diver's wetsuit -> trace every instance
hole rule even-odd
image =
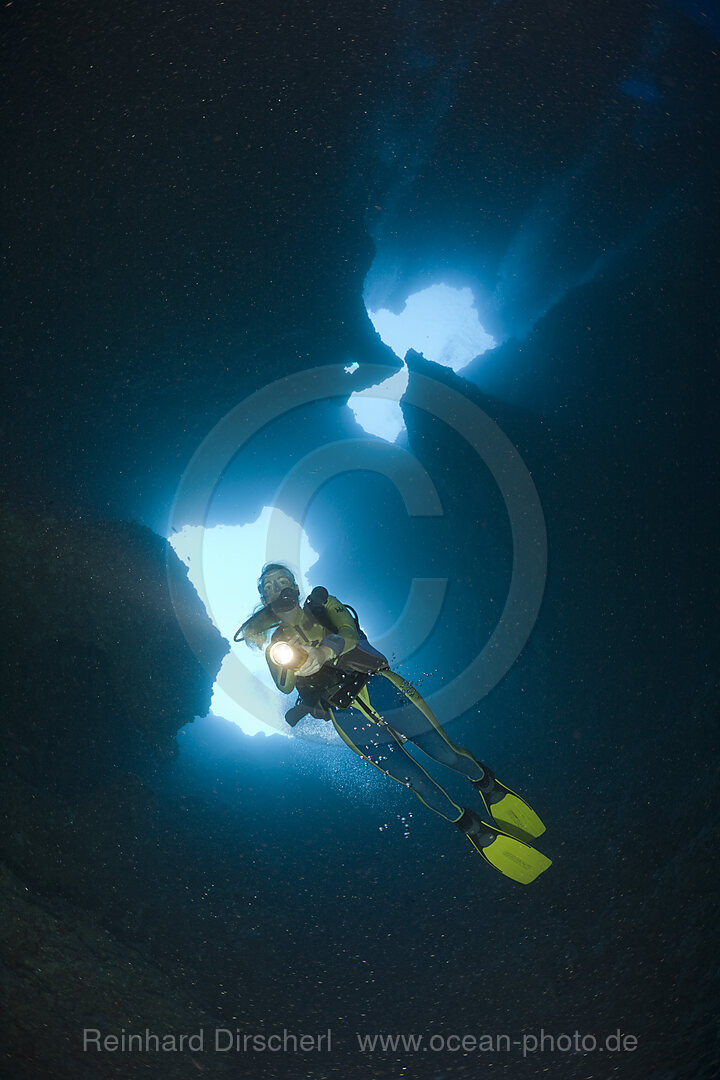
[[[417,691],[401,677],[390,670],[387,659],[367,641],[350,611],[335,598],[329,595],[321,610],[306,603],[299,618],[276,628],[271,644],[293,632],[310,645],[329,644],[339,653],[334,661],[323,666],[318,673],[307,678],[296,678],[293,673],[273,663],[267,649],[266,658],[276,685],[286,695],[298,689],[299,703],[285,715],[291,723],[308,713],[331,721],[343,741],[361,757],[409,789],[432,810],[448,820],[456,822],[464,812],[408,751],[407,743],[414,745],[431,759],[473,780],[482,779],[483,769],[469,751],[452,742]],[[370,703],[364,684],[378,676],[386,678],[415,709],[404,711],[391,727]]]
[[[416,796],[432,810],[450,821],[458,821],[464,809],[455,803],[441,786],[408,751],[407,746],[414,745],[434,761],[444,765],[472,780],[482,779],[483,770],[468,750],[453,744],[423,701],[424,713],[428,720],[426,730],[417,732],[417,724],[408,725],[395,719],[392,726],[385,722],[373,706],[360,695],[351,709],[340,712],[332,708],[331,718],[335,728],[348,746],[387,775],[412,790]],[[386,669],[376,673],[387,678],[397,686],[396,680],[404,682],[396,674]]]

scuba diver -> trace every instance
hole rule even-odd
[[[487,863],[511,879],[527,885],[552,864],[551,860],[526,843],[546,830],[537,814],[466,749],[452,742],[416,688],[390,669],[388,660],[368,642],[354,610],[318,585],[301,605],[299,587],[289,567],[273,562],[263,567],[258,584],[262,604],[238,629],[234,639],[264,650],[273,681],[284,695],[298,691],[298,700],[284,715],[291,727],[308,714],[331,722],[341,739],[365,761],[411,790],[429,808],[462,831]],[[471,808],[458,806],[408,751],[408,742],[432,760],[464,775],[481,798],[494,824],[489,824]],[[413,708],[402,710],[400,723],[389,724],[369,700],[368,683],[378,677],[388,680]]]

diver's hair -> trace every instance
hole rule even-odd
[[[235,641],[243,641],[251,647],[259,649],[266,643],[269,630],[279,625],[281,620],[276,616],[270,607],[261,604],[241,626],[235,636]]]

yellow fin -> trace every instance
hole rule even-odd
[[[534,838],[543,834],[547,828],[533,809],[519,796],[505,788],[496,781],[497,785],[502,787],[506,794],[496,802],[492,802],[489,808],[494,819],[503,829],[507,826],[514,830],[518,830]]]
[[[499,832],[496,839],[486,846],[479,846],[468,836],[474,846],[487,862],[507,877],[523,884],[531,883],[552,864],[551,860],[535,849],[513,837]]]

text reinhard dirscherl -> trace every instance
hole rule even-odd
[[[185,1052],[201,1053],[208,1050],[216,1052],[297,1052],[328,1051],[332,1050],[332,1033],[330,1029],[321,1034],[293,1034],[286,1029],[269,1034],[250,1034],[227,1028],[215,1028],[208,1031],[202,1028],[193,1033],[171,1034],[159,1034],[146,1029],[141,1033],[135,1032],[131,1033],[122,1028],[120,1034],[104,1034],[97,1028],[85,1028],[83,1032],[83,1051],[130,1052]]]
[[[555,1053],[634,1052],[638,1046],[638,1037],[617,1030],[603,1036],[580,1032],[552,1034],[542,1029],[537,1033],[526,1033],[519,1039],[506,1034],[465,1035],[453,1034],[355,1034],[356,1048],[360,1053],[413,1053],[423,1051],[470,1054],[519,1052],[523,1058],[536,1053]],[[280,1032],[265,1033],[248,1033],[221,1027],[206,1031],[203,1027],[193,1033],[173,1034],[158,1034],[147,1028],[141,1033],[121,1029],[120,1034],[104,1034],[97,1028],[84,1028],[83,1033],[83,1050],[87,1052],[188,1052],[289,1053],[328,1052],[333,1049],[333,1033],[329,1028],[323,1033],[294,1033],[285,1028]]]

